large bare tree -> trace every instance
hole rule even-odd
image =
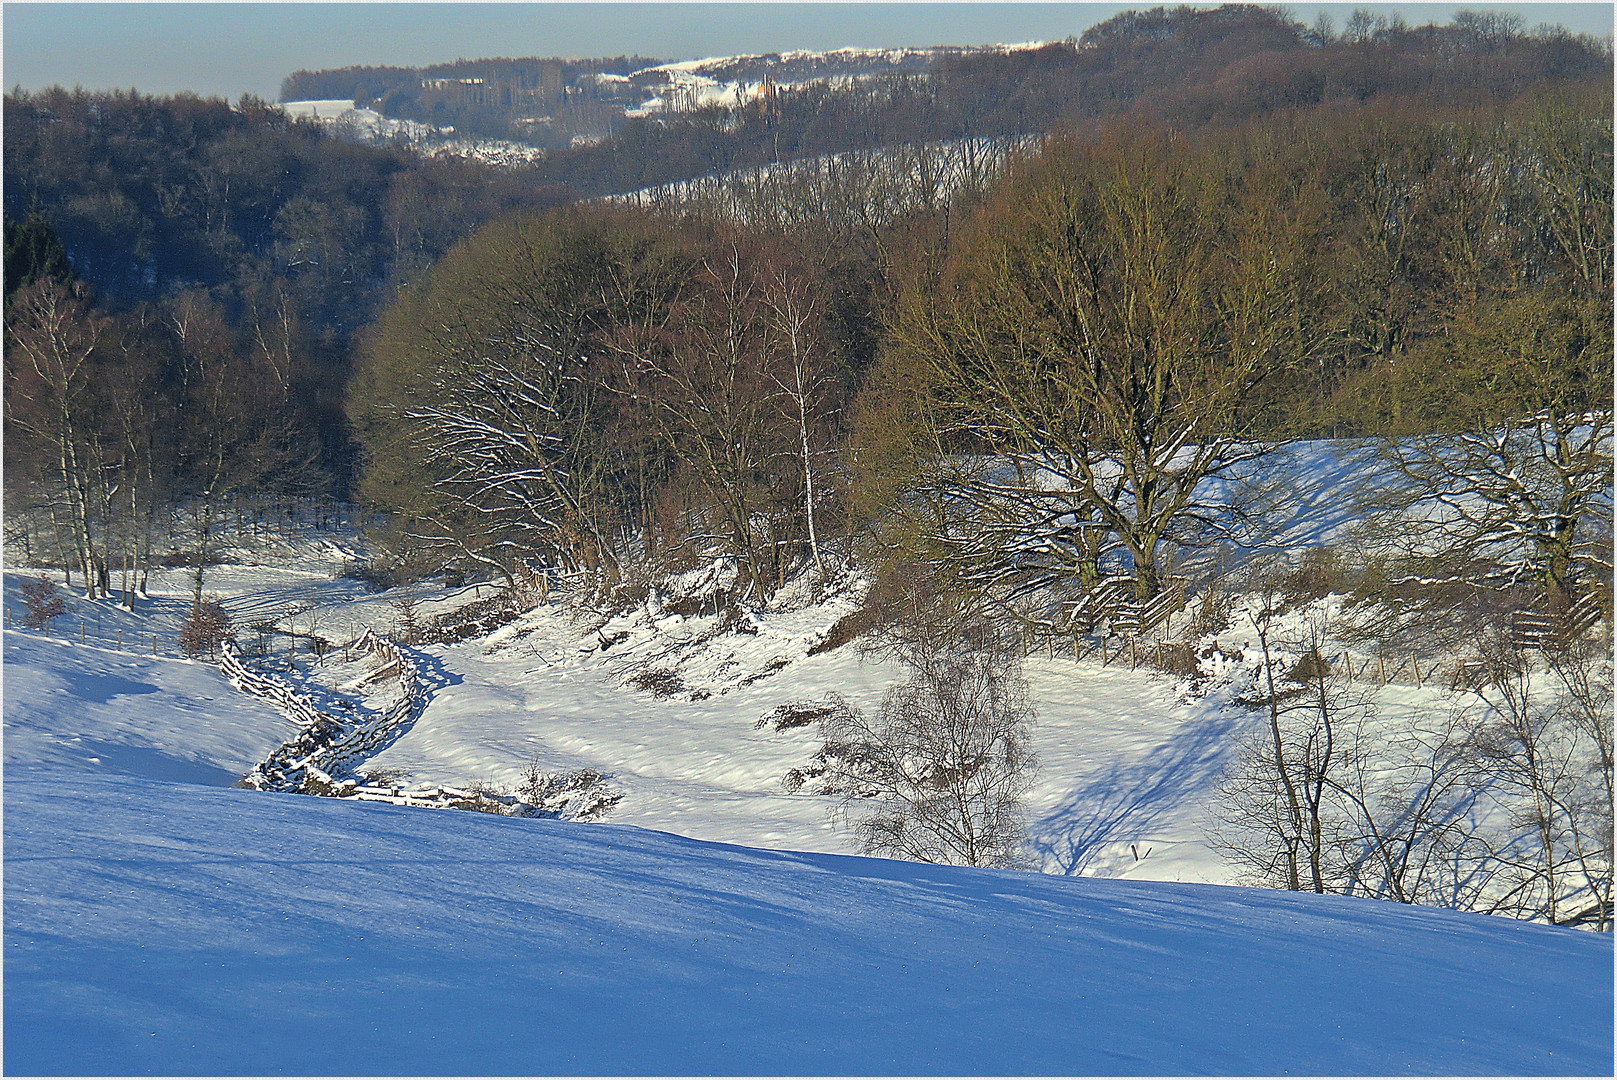
[[[1129,553],[1138,599],[1150,599],[1162,585],[1161,544],[1229,523],[1229,504],[1209,498],[1202,484],[1262,452],[1253,427],[1259,393],[1270,376],[1310,357],[1320,338],[1311,304],[1321,288],[1315,269],[1319,207],[1307,181],[1260,160],[1236,183],[1211,154],[1150,135],[1115,139],[1096,148],[1061,147],[1014,181],[955,252],[940,283],[913,288],[893,325],[901,361],[925,387],[924,422],[938,453],[935,482],[980,505],[1032,503],[1021,548],[1072,552],[1067,561],[1093,566],[1097,525]],[[1010,468],[987,473],[957,456],[973,450],[986,452]]]

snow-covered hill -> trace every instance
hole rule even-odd
[[[5,1067],[13,1074],[1042,1073],[1609,1074],[1613,1066],[1611,937],[1391,904],[1210,886],[1076,879],[724,846],[651,831],[345,803],[217,786],[284,733],[205,666],[47,642],[17,631],[5,634]]]
[[[879,49],[856,48],[695,58],[620,73],[588,72],[566,91],[593,94],[602,86],[610,87],[624,117],[668,116],[715,106],[730,109],[751,106],[776,91],[826,83],[841,84],[890,76],[921,75],[946,57],[1040,48],[1042,41],[1007,45]],[[404,142],[429,155],[470,157],[501,167],[517,167],[541,158],[545,150],[520,140],[468,137],[453,128],[388,117],[349,100],[287,100],[280,105],[291,116],[313,120],[349,140],[376,143]],[[573,132],[575,146],[601,140],[604,131]],[[521,124],[555,125],[554,115],[522,118]]]
[[[555,597],[489,635],[417,650],[429,693],[420,714],[360,768],[420,787],[517,786],[531,765],[553,774],[593,769],[624,796],[607,818],[697,839],[772,848],[854,854],[855,838],[831,819],[834,800],[784,788],[786,774],[809,764],[820,743],[814,726],[777,731],[756,722],[784,704],[819,701],[834,692],[872,714],[902,671],[847,647],[822,653],[815,648],[854,602],[847,590],[815,603],[789,589],[736,633],[708,609],[679,615],[670,597],[648,596],[642,605],[606,620]],[[1116,655],[1108,662],[1092,651],[1077,661],[1065,647],[1030,655],[1025,669],[1037,718],[1031,737],[1042,767],[1027,800],[1034,861],[1050,874],[1232,884],[1238,873],[1208,843],[1217,777],[1257,715],[1228,707],[1228,691],[1188,697],[1181,680]],[[422,617],[490,596],[490,587],[433,588],[430,584],[377,593],[340,574],[358,546],[355,536],[309,533],[283,543],[260,537],[238,556],[255,564],[213,567],[206,581],[242,626],[271,623],[338,643],[395,628],[405,601]],[[1350,443],[1293,443],[1270,465],[1274,474],[1297,479],[1272,495],[1277,507],[1269,519],[1282,547],[1305,548],[1342,539],[1359,519],[1342,492],[1363,481],[1369,467]],[[148,654],[154,633],[169,654],[191,597],[190,570],[158,570],[135,613],[75,599],[53,635]],[[1429,657],[1424,681],[1412,675],[1413,656],[1370,667],[1365,688],[1386,723],[1449,715],[1446,675],[1434,681]],[[1252,627],[1239,619],[1215,637],[1223,653],[1256,655]],[[284,667],[286,638],[242,629],[243,650],[269,649],[268,668]],[[186,760],[198,753],[182,724],[159,751]],[[324,668],[310,668],[306,637],[298,645],[300,684],[330,682]],[[119,729],[81,727],[66,732],[101,743],[127,743]],[[5,602],[17,624],[19,573],[6,574]],[[229,767],[240,777],[257,759],[233,759]],[[11,682],[32,677],[7,657]],[[1350,666],[1362,672],[1374,657],[1359,654]]]

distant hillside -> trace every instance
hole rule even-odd
[[[577,62],[550,60],[478,60],[421,69],[358,68],[293,75],[283,87],[283,99],[353,97],[385,115],[527,142],[551,150],[537,172],[586,196],[623,192],[728,170],[851,150],[969,138],[1013,136],[1092,127],[1124,113],[1187,127],[1231,123],[1273,111],[1397,99],[1423,106],[1509,101],[1536,89],[1611,81],[1610,44],[1550,26],[1527,30],[1514,15],[1462,13],[1448,25],[1411,27],[1400,20],[1357,14],[1339,28],[1324,20],[1311,28],[1272,8],[1229,4],[1218,9],[1164,8],[1122,14],[1067,42],[1017,47],[862,50],[717,58],[648,65],[633,57]]]

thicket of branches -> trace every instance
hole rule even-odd
[[[1353,682],[1327,660],[1330,620],[1318,612],[1287,625],[1279,592],[1260,588],[1254,618],[1262,650],[1245,704],[1264,718],[1244,736],[1223,773],[1213,844],[1254,884],[1290,890],[1368,896],[1399,902],[1486,912],[1605,931],[1612,927],[1613,838],[1612,815],[1611,658],[1606,650],[1584,642],[1549,653],[1547,665],[1496,634],[1476,643],[1484,658],[1475,673],[1476,689],[1453,695],[1448,712],[1413,711],[1395,720],[1382,715],[1369,684]]]
[[[832,505],[814,486],[838,433],[835,419],[852,383],[846,331],[825,295],[837,258],[732,230],[673,226],[654,217],[595,209],[493,226],[444,261],[427,284],[391,307],[371,338],[355,386],[352,415],[367,453],[363,492],[397,514],[406,548],[482,564],[512,579],[538,566],[589,570],[615,581],[625,559],[720,553],[737,561],[746,590],[766,598],[800,559],[820,560],[816,524]]]
[[[1430,116],[1398,108],[1263,121],[1199,137],[1131,130],[1049,144],[992,190],[918,203],[887,224],[791,230],[736,221],[709,205],[697,214],[605,207],[514,219],[483,231],[390,308],[372,335],[349,402],[366,455],[366,495],[400,516],[418,547],[517,574],[529,563],[617,572],[625,557],[705,551],[735,558],[750,589],[767,596],[795,563],[874,527],[877,549],[968,590],[1078,594],[1105,574],[1129,574],[1139,600],[1152,598],[1174,553],[1261,527],[1233,495],[1239,469],[1288,436],[1383,435],[1410,485],[1401,507],[1436,498],[1454,513],[1418,515],[1477,564],[1548,589],[1568,604],[1602,584],[1609,562],[1610,367],[1610,234],[1592,226],[1611,217],[1611,126],[1597,95]]]
[[[1166,559],[1232,539],[1266,541],[1245,481],[1266,449],[1289,437],[1354,436],[1384,439],[1387,475],[1405,478],[1378,497],[1411,527],[1400,572],[1409,582],[1449,579],[1546,589],[1561,610],[1590,592],[1609,594],[1612,328],[1609,297],[1611,222],[1612,128],[1593,98],[1581,104],[1563,98],[1435,117],[1394,109],[1273,120],[1202,138],[1128,130],[1094,142],[1052,146],[1014,174],[931,258],[912,259],[896,272],[880,359],[863,386],[854,433],[862,470],[853,491],[887,548],[962,587],[1010,597],[1032,590],[1072,598],[1104,573],[1128,574],[1141,601],[1157,592]]]

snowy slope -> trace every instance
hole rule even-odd
[[[410,770],[420,782],[514,781],[523,764],[603,767],[626,796],[605,825],[583,826],[255,793],[225,786],[291,733],[284,719],[232,690],[211,666],[9,632],[4,635],[5,1065],[14,1073],[1013,1072],[1611,1073],[1612,940],[1605,936],[1374,902],[1101,877],[1228,880],[1198,826],[1233,723],[1214,703],[1185,701],[1168,677],[1057,657],[1029,660],[1044,773],[1030,800],[1044,875],[957,870],[852,858],[818,797],[784,795],[778,777],[813,752],[812,728],[775,733],[752,723],[780,703],[837,692],[870,709],[897,672],[848,649],[805,655],[836,606],[761,612],[756,633],[703,639],[703,621],[644,612],[608,624],[627,636],[605,653],[561,605],[543,608],[482,641],[418,650],[433,697],[413,728],[370,764]],[[209,574],[238,608],[292,596],[287,570],[236,566]],[[386,594],[360,597],[310,564],[305,580],[351,616],[387,617]],[[692,692],[659,699],[624,682],[665,652]],[[1436,692],[1391,686],[1392,703],[1414,708]],[[123,618],[172,617],[180,592]]]
[[[295,733],[293,723],[232,688],[213,665],[195,661],[157,658],[46,639],[30,633],[6,632],[4,662],[4,755],[8,781],[20,769],[91,770],[226,787],[234,783],[269,750]]]
[[[793,660],[775,675],[695,702],[685,695],[662,700],[623,685],[621,672],[632,670],[612,653],[578,655],[579,633],[558,613],[528,620],[529,635],[495,652],[473,642],[434,652],[454,680],[442,682],[415,726],[370,763],[427,785],[487,782],[512,786],[530,760],[551,771],[590,767],[606,772],[625,797],[609,819],[739,845],[853,853],[853,837],[830,822],[831,801],[806,794],[786,795],[781,781],[788,770],[806,765],[819,744],[813,726],[780,732],[754,724],[783,703],[820,700],[833,691],[871,713],[901,672],[894,664],[861,660],[852,648],[809,657],[768,636],[774,619],[762,615],[763,632],[737,646],[756,650],[738,670],[763,671],[777,655]],[[1067,659],[1033,658],[1026,669],[1039,717],[1033,736],[1043,767],[1030,799],[1037,855],[1047,871],[1221,882],[1228,872],[1205,844],[1200,826],[1203,802],[1229,744],[1232,720],[1206,704],[1184,702],[1171,677]],[[679,669],[691,686],[703,685],[701,665],[688,662]],[[1152,854],[1138,864],[1126,853],[1131,843]]]
[[[665,614],[649,604],[600,628],[620,641],[604,652],[579,612],[554,602],[483,639],[417,650],[430,695],[423,712],[390,746],[363,764],[419,786],[517,785],[532,763],[549,773],[597,769],[623,797],[607,819],[727,844],[847,854],[857,851],[852,833],[831,821],[831,800],[783,789],[786,772],[807,765],[818,746],[815,727],[777,732],[754,724],[782,704],[820,700],[833,691],[871,712],[902,673],[892,664],[862,660],[852,649],[805,655],[852,603],[845,594],[818,605],[788,601],[756,615],[753,634],[724,633],[697,648],[718,620]],[[1046,874],[1231,884],[1236,872],[1206,843],[1214,782],[1250,716],[1229,708],[1220,696],[1187,701],[1176,679],[1122,663],[1035,654],[1025,669],[1038,718],[1031,734],[1043,767],[1027,799],[1033,854]],[[261,538],[254,556],[263,564],[211,567],[207,581],[242,625],[267,618],[341,643],[371,626],[385,633],[397,623],[399,593],[409,592],[423,615],[490,595],[488,588],[437,589],[430,585],[370,594],[355,580],[335,578],[360,544],[355,536],[308,533],[279,544]],[[1348,492],[1375,476],[1359,442],[1288,444],[1267,461],[1283,548],[1338,542],[1360,523]],[[169,653],[190,599],[189,570],[159,571],[135,614],[75,598],[52,633],[76,640],[82,621],[89,642],[147,651],[154,630]],[[1417,688],[1406,672],[1374,697],[1390,722],[1418,713],[1443,717],[1452,707],[1440,682]],[[662,699],[632,686],[636,675],[656,669],[675,673],[683,689]],[[1225,649],[1252,648],[1255,637],[1232,628],[1222,636]],[[6,604],[15,619],[20,574],[6,574]],[[187,760],[199,752],[181,738],[165,753]],[[116,731],[87,737],[100,743],[127,741]],[[229,766],[239,777],[253,762],[238,756]]]
[[[411,120],[386,117],[372,109],[357,107],[351,100],[323,100],[286,101],[279,106],[289,117],[312,120],[361,142],[385,144],[401,140],[428,156],[449,156],[473,158],[495,166],[510,168],[529,164],[545,156],[542,149],[520,141],[457,135],[453,126],[435,126]]]
[[[83,763],[8,764],[5,791],[5,1068],[15,1073],[345,1074],[708,1073],[1606,1073],[1612,1071],[1611,937],[1388,904],[1206,886],[1084,880],[727,847],[644,830],[361,805],[127,777]],[[34,703],[7,696],[8,723],[30,724]]]

